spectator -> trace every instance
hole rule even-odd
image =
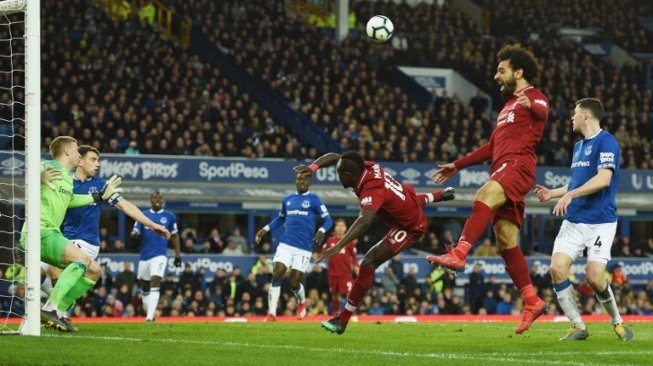
[[[126,261],[123,265],[123,271],[116,276],[115,285],[118,289],[122,287],[122,285],[127,285],[129,293],[134,293],[134,287],[137,283],[137,279],[136,275],[132,270],[132,263]]]
[[[233,243],[240,248],[241,253],[248,254],[249,252],[249,246],[246,240],[242,235],[239,227],[235,227],[231,234],[227,239],[227,247],[230,247],[230,244]],[[235,249],[232,245],[231,250]]]

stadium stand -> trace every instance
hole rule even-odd
[[[529,7],[510,7],[512,1],[477,0],[483,7],[500,7],[487,32],[444,2],[445,6],[423,4],[413,8],[404,4],[351,1],[361,23],[373,12],[396,14],[397,42],[377,48],[354,33],[339,46],[324,30],[306,25],[301,18],[292,18],[278,2],[222,0],[171,3],[180,14],[201,19],[203,35],[210,38],[221,52],[229,53],[243,69],[270,85],[294,109],[301,112],[346,149],[360,149],[368,159],[413,162],[449,161],[484,143],[492,128],[493,116],[486,113],[487,99],[499,100],[493,80],[496,52],[504,41],[522,41],[532,46],[544,66],[539,84],[551,100],[551,114],[545,134],[550,147],[539,151],[539,164],[568,167],[571,157],[570,102],[588,94],[601,98],[610,112],[604,126],[616,135],[623,149],[623,167],[645,169],[653,168],[651,149],[653,94],[640,76],[645,72],[641,64],[619,68],[583,51],[573,42],[549,38],[557,29],[544,26],[547,17],[559,19],[559,26],[590,27],[600,24],[605,28],[602,35],[629,51],[651,51],[651,36],[635,22],[626,22],[651,6],[632,0],[633,7],[606,5],[592,12],[594,17],[575,16],[596,8],[597,1],[566,3],[528,1]],[[44,2],[43,23],[49,34],[57,35],[43,46],[43,147],[58,135],[72,135],[104,152],[154,154],[298,158],[313,155],[269,111],[262,109],[222,72],[184,50],[174,39],[164,40],[155,28],[132,19],[120,23],[111,19],[100,8],[83,0],[70,3]],[[465,289],[460,287],[450,273],[434,269],[426,279],[393,268],[381,280],[358,309],[361,314],[520,314],[523,305],[515,289],[484,275],[481,267]],[[255,268],[218,269],[211,280],[206,280],[205,268],[186,268],[178,278],[169,274],[163,283],[159,310],[162,315],[264,315],[270,268],[263,255]],[[475,102],[466,107],[456,95],[434,95],[432,104],[420,109],[392,80],[391,69],[397,65],[451,67],[464,75],[481,89]],[[132,276],[127,271],[111,281],[114,286],[100,285],[74,308],[74,316],[132,316],[144,314],[137,290],[122,282]],[[632,287],[616,266],[608,273],[623,314],[652,314],[653,281]],[[328,313],[329,295],[324,271],[318,265],[305,281],[312,314]],[[187,253],[221,253],[227,238],[218,233],[211,235],[199,228],[184,227],[195,234],[184,237]],[[414,250],[442,254],[444,243],[455,237],[456,228],[432,224],[432,229]],[[615,238],[613,256],[653,256],[653,238],[644,243],[632,243],[628,237]],[[548,277],[532,272],[533,281],[553,314],[558,311]],[[584,314],[593,314],[600,308],[585,283],[576,283]],[[293,314],[297,303],[284,287],[281,305],[286,314]],[[103,241],[102,252],[120,252],[126,249],[107,236]],[[542,29],[539,40],[528,40],[532,29]],[[361,250],[371,244],[369,236],[358,243]],[[495,244],[485,244],[490,254]]]

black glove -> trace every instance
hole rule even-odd
[[[180,268],[182,265],[181,257],[175,257],[174,261],[174,265],[175,267]]]
[[[455,188],[451,187],[448,187],[443,190],[442,191],[442,201],[447,201],[454,200],[455,198]]]
[[[444,189],[433,193],[433,201],[435,202],[448,201],[455,199],[455,189],[452,187],[448,187]]]

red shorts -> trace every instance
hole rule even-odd
[[[334,276],[328,275],[328,279],[330,291],[332,294],[336,293],[345,295],[346,296],[348,295],[353,283],[353,277],[351,274],[348,276]]]
[[[525,159],[514,158],[505,161],[497,166],[491,173],[490,179],[498,182],[502,187],[506,196],[507,201],[496,210],[493,222],[495,223],[500,219],[506,219],[515,222],[520,228],[523,222],[525,207],[525,198],[532,188],[535,182],[535,171],[530,161],[526,163]]]
[[[383,238],[381,241],[384,245],[392,251],[392,253],[396,255],[420,239],[425,233],[420,233],[410,232],[403,229],[396,228],[392,228]]]

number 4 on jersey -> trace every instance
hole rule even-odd
[[[602,242],[600,240],[600,236],[597,236],[597,238],[594,244],[594,246],[596,246],[600,248],[602,246]]]

